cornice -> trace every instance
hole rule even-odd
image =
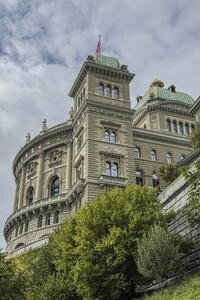
[[[194,104],[192,106],[189,110],[189,111],[192,115],[196,115],[195,114],[199,109],[200,111],[200,97],[198,97]]]
[[[148,112],[155,111],[163,111],[172,112],[178,114],[190,116],[192,117],[191,113],[189,111],[190,106],[185,104],[183,104],[177,101],[167,101],[159,103],[158,102],[154,104],[149,105],[150,102],[149,101],[153,101],[149,99],[146,106],[141,108],[137,113],[133,115],[133,122],[134,126],[138,125],[138,124],[144,117]],[[189,110],[186,111],[181,108],[183,106]],[[175,107],[175,105],[181,106],[180,107],[180,109],[177,109],[177,107]],[[141,115],[139,115],[141,109],[142,111]],[[136,117],[137,118],[134,122],[134,117]],[[172,106],[167,106],[170,104]],[[161,99],[157,99],[155,100],[159,100]],[[137,116],[139,114],[138,119]],[[174,107],[173,106],[174,104]]]
[[[55,142],[50,143],[50,139],[51,139],[65,133],[70,132],[71,134],[70,136],[67,136],[62,139],[56,142],[62,143],[66,143],[66,139],[71,141],[72,136],[72,124],[68,122],[64,122],[66,123],[63,123],[53,127],[42,133],[33,138],[29,143],[25,144],[23,148],[19,151],[14,159],[13,164],[13,172],[15,175],[15,169],[18,162],[22,160],[20,159],[28,153],[31,153],[26,157],[35,157],[39,155],[41,151],[51,148],[54,144],[55,146]],[[48,143],[44,146],[42,146],[42,143],[47,141]],[[37,149],[33,152],[31,150],[35,148]],[[28,160],[26,158],[23,162]]]
[[[82,83],[85,78],[87,73],[90,72],[97,73],[101,73],[101,74],[113,77],[117,77],[119,78],[127,81],[130,82],[135,75],[135,74],[127,72],[129,71],[124,71],[110,67],[98,64],[95,62],[89,61],[85,61],[71,89],[69,93],[69,96],[74,98],[76,95]]]
[[[114,122],[107,120],[102,120],[100,121],[101,123],[102,124],[111,126],[120,127],[122,126],[122,124],[115,122]]]
[[[153,131],[146,129],[140,128],[133,126],[133,136],[155,140],[176,144],[182,145],[186,146],[191,147],[188,142],[188,137],[178,136],[177,137],[173,135],[173,136],[169,134],[162,132]]]

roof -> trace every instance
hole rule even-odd
[[[121,68],[119,61],[116,58],[112,57],[105,56],[98,53],[96,53],[94,57],[95,62],[99,64],[114,68],[118,69],[122,69]]]
[[[158,99],[166,100],[177,101],[185,103],[191,105],[193,105],[195,101],[194,100],[192,97],[185,93],[181,92],[174,92],[168,89],[158,86],[151,86],[149,89],[133,109],[137,110],[144,106],[148,100]]]

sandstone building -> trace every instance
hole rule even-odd
[[[13,165],[13,171],[16,182],[16,190],[14,200],[13,212],[7,220],[4,229],[4,233],[7,244],[6,251],[10,254],[20,253],[31,247],[37,247],[46,241],[57,225],[87,202],[93,199],[94,194],[101,193],[103,189],[109,190],[115,186],[121,187],[128,181],[151,186],[159,186],[161,191],[167,187],[155,174],[158,167],[163,164],[172,162],[176,164],[193,151],[188,143],[188,137],[195,125],[195,119],[200,120],[199,99],[195,102],[192,97],[184,93],[176,91],[176,87],[172,85],[168,88],[164,88],[163,82],[155,78],[150,87],[143,97],[137,96],[137,104],[132,110],[129,92],[129,84],[135,75],[129,72],[126,65],[121,65],[117,59],[104,56],[96,52],[95,56],[88,56],[81,69],[73,85],[69,94],[74,100],[74,106],[71,110],[68,121],[48,129],[44,120],[43,125],[43,130],[31,140],[29,134],[24,146],[15,157]]]

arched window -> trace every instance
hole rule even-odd
[[[179,131],[182,135],[184,133],[183,130],[183,123],[181,122],[179,122]]]
[[[181,155],[181,160],[182,160],[186,157],[184,155]]]
[[[156,161],[157,160],[156,157],[156,151],[155,150],[151,150],[151,159],[152,161]]]
[[[135,158],[141,158],[140,149],[141,148],[136,147],[135,150]]]
[[[118,165],[115,163],[113,163],[112,172],[112,176],[117,177],[118,177]]]
[[[110,162],[106,162],[106,176],[111,176],[111,166]]]
[[[142,186],[143,186],[143,181],[142,174],[139,170],[137,171],[136,172],[136,184]]]
[[[39,215],[38,220],[38,227],[42,227],[43,223],[42,225],[43,221],[43,215]]]
[[[176,132],[177,132],[177,123],[174,119],[173,124],[173,131]]]
[[[33,201],[33,187],[30,187],[28,191],[27,198],[28,204],[31,204]]]
[[[195,125],[193,124],[191,124],[191,130],[192,132],[195,128]]]
[[[54,196],[59,194],[59,179],[57,176],[53,181],[51,187],[51,196]]]
[[[106,142],[110,141],[110,134],[108,130],[106,130],[105,133],[105,141],[108,141]]]
[[[107,97],[111,97],[111,88],[108,84],[108,86],[106,86],[106,95]]]
[[[188,136],[189,134],[189,127],[188,123],[185,123],[185,131]]]
[[[58,210],[55,214],[55,218],[54,223],[59,223],[60,213]]]
[[[25,224],[25,232],[28,232],[29,224],[29,220],[27,220]]]
[[[46,218],[46,222],[45,223],[46,225],[50,225],[51,221],[51,213],[47,213]]]
[[[167,127],[168,131],[171,131],[171,120],[169,119],[167,119]]]
[[[155,174],[153,174],[152,177],[153,183],[153,187],[155,187],[159,186],[159,179],[157,175]]]
[[[104,96],[104,85],[103,84],[99,84],[99,94],[100,96]]]
[[[167,153],[167,162],[168,164],[172,162],[172,155],[169,153]]]
[[[110,136],[110,138],[111,142],[115,143],[116,141],[116,136],[115,132],[112,132]]]
[[[114,87],[113,91],[114,97],[115,99],[119,99],[119,91],[117,87]]]

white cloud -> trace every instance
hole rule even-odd
[[[166,85],[175,84],[178,90],[186,92],[195,98],[199,97],[199,71],[200,55],[199,51],[200,43],[199,29],[200,25],[199,13],[200,5],[199,0],[179,0],[175,1],[155,0],[101,0],[72,1],[58,0],[2,0],[0,4],[0,129],[1,147],[0,151],[1,177],[1,231],[6,217],[11,213],[14,195],[14,181],[11,170],[12,160],[25,141],[25,136],[29,131],[33,137],[41,130],[42,120],[46,117],[48,126],[63,122],[68,118],[68,112],[73,102],[67,95],[80,68],[87,55],[95,52],[99,34],[102,34],[102,46],[103,54],[117,57],[121,63],[127,64],[130,72],[137,73],[131,85],[131,93],[132,103],[135,103],[136,95],[144,95],[156,73]]]

